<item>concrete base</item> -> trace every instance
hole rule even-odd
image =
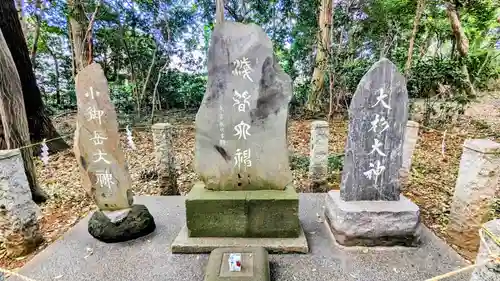
[[[327,195],[325,212],[326,218],[337,242],[342,245],[347,246],[407,246],[414,247],[419,245],[420,241],[420,216],[419,207],[402,195],[400,201],[343,201],[340,197],[340,191],[329,191]]]
[[[288,238],[297,238],[300,233],[300,225],[298,215],[299,202],[298,195],[293,186],[289,186],[284,190],[253,190],[231,191],[215,191],[206,189],[203,182],[198,182],[193,187],[186,198],[186,219],[190,237],[223,237]]]
[[[217,248],[240,247],[262,247],[271,253],[308,253],[309,249],[306,237],[301,226],[299,237],[295,238],[252,238],[230,237],[189,237],[187,226],[184,226],[171,245],[171,249],[172,253],[209,253]]]
[[[185,224],[185,196],[137,196],[133,202],[147,206],[155,221],[157,228],[150,235],[122,243],[104,243],[92,237],[86,229],[90,215],[84,218],[70,230],[30,260],[18,273],[34,280],[77,281],[103,280],[108,281],[127,281],[131,280],[148,281],[203,281],[209,254],[176,254],[169,251],[173,240]],[[323,220],[318,220],[317,214],[321,214],[326,198],[325,194],[300,193],[300,221],[308,241],[309,254],[268,255],[272,281],[321,281],[325,280],[360,281],[422,281],[469,265],[450,247],[424,226],[422,233],[422,245],[416,248],[400,247],[374,247],[370,248],[352,247],[339,247],[332,239],[331,232]],[[446,281],[462,281],[470,279],[471,271],[466,271],[446,279]],[[12,275],[7,281],[24,281],[26,280]]]
[[[204,281],[270,281],[270,274],[268,254],[263,247],[253,247],[251,248],[245,247],[243,248],[220,248],[213,250],[210,255],[206,269],[205,277]],[[237,272],[233,272],[229,271],[229,263],[228,258],[231,253],[240,253],[242,258],[241,261],[241,271]]]

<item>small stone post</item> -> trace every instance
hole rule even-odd
[[[152,130],[154,146],[154,150],[156,163],[156,170],[158,174],[159,181],[159,185],[161,189],[161,195],[179,195],[179,192],[177,184],[177,176],[175,164],[175,160],[173,150],[173,141],[172,132],[174,128],[171,124],[165,123],[157,123],[152,126]]]
[[[412,121],[408,121],[407,124],[406,129],[403,146],[402,165],[401,174],[401,182],[406,185],[408,177],[411,170],[412,156],[418,140],[419,123]]]
[[[482,263],[491,258],[490,254],[500,255],[500,245],[494,241],[493,237],[500,237],[500,219],[496,219],[488,222],[484,224],[484,229],[480,229],[479,233],[480,239],[480,245],[476,260],[476,264]],[[470,280],[471,281],[500,281],[500,265],[497,263],[490,262],[485,265],[477,267],[474,271]]]
[[[464,142],[458,177],[456,185],[450,212],[450,219],[447,230],[450,239],[460,245],[471,254],[478,248],[479,238],[477,234],[490,207],[500,180],[500,144],[486,139],[469,139]]]
[[[313,121],[311,125],[310,150],[309,178],[311,180],[313,188],[320,186],[325,184],[326,182],[328,171],[328,155],[329,127],[328,122],[324,121]]]
[[[17,257],[25,255],[33,251],[43,240],[39,230],[38,218],[40,215],[40,211],[37,205],[33,202],[27,177],[25,173],[23,161],[21,153],[19,149],[11,150],[0,150],[0,235],[7,251],[7,256],[12,257]]]

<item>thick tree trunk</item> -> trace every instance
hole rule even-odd
[[[2,126],[6,145],[8,149],[20,148],[23,159],[25,172],[29,183],[32,195],[32,199],[37,203],[45,202],[49,197],[40,188],[37,182],[35,166],[31,157],[33,156],[32,147],[25,147],[30,145],[28,124],[25,110],[21,84],[17,70],[14,62],[0,29],[0,114],[2,122]]]
[[[420,23],[421,16],[424,10],[425,4],[425,0],[419,0],[417,3],[417,8],[414,20],[413,30],[412,31],[412,35],[410,39],[409,46],[405,68],[405,77],[408,77],[408,72],[411,67],[413,51],[414,47],[414,43],[418,29],[419,21]]]
[[[46,139],[56,139],[47,143],[47,145],[52,152],[60,151],[69,148],[69,147],[60,136],[54,127],[45,110],[40,91],[37,85],[35,76],[32,67],[27,46],[22,31],[15,6],[13,1],[0,1],[0,29],[3,33],[8,47],[15,63],[17,71],[21,82],[25,108],[28,120],[30,139],[32,143],[36,143]],[[38,146],[33,149],[37,150]]]
[[[41,24],[42,18],[42,9],[41,0],[36,0],[36,9],[35,13],[36,17],[36,22],[34,39],[33,44],[31,51],[30,57],[31,59],[31,63],[33,67],[33,69],[36,69],[36,57],[37,49],[40,33]]]
[[[90,55],[91,48],[88,47],[90,42],[90,37],[87,33],[87,29],[89,25],[89,21],[85,13],[84,6],[81,0],[68,0],[69,14],[69,22],[70,24],[72,41],[76,71],[75,72],[77,73],[87,66],[91,58],[91,53]]]
[[[328,61],[328,50],[330,47],[330,30],[331,26],[332,0],[322,0],[319,13],[318,24],[319,28],[318,33],[318,43],[314,69],[311,83],[312,83],[311,91],[308,97],[307,105],[307,109],[314,112],[319,110],[319,101],[325,90],[325,83],[324,79]]]

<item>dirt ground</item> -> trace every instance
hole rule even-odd
[[[448,128],[446,132],[422,128],[414,155],[410,180],[402,192],[420,206],[423,222],[439,236],[446,240],[445,229],[448,220],[451,198],[455,185],[463,142],[467,138],[489,138],[500,142],[500,130],[495,129],[500,121],[479,115],[485,112],[497,112],[500,120],[500,114],[498,103],[490,110],[484,110],[500,100],[494,98],[485,105],[481,103],[475,104],[455,126]],[[43,215],[41,226],[45,241],[36,252],[24,257],[13,259],[5,258],[5,250],[0,247],[0,268],[15,269],[21,267],[38,252],[57,239],[71,227],[96,207],[87,196],[82,186],[77,164],[72,151],[66,151],[56,154],[52,154],[48,165],[44,166],[40,159],[35,159],[39,183],[50,196],[50,200],[41,206]],[[154,161],[151,131],[147,130],[134,130],[134,141],[138,150],[131,150],[127,147],[126,134],[122,132],[122,143],[133,182],[133,191],[137,194],[158,195],[160,191],[157,187],[157,180],[154,171]],[[194,132],[194,115],[178,111],[165,113],[159,122],[168,122],[175,125],[174,143],[178,177],[178,184],[183,195],[188,192],[192,182],[198,178],[193,170]],[[294,156],[291,164],[297,189],[302,192],[312,192],[307,181],[307,164],[309,152],[310,120],[292,120],[289,125],[289,143]],[[343,154],[347,131],[347,122],[343,120],[333,120],[330,125],[330,155]],[[56,117],[53,121],[62,135],[69,135],[66,139],[71,144],[75,118],[74,113]],[[341,168],[333,168],[330,177],[330,188],[338,190]],[[468,260],[474,260],[475,254],[461,250],[460,245],[451,245]],[[323,193],[327,190],[315,190]]]

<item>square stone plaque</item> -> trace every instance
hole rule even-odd
[[[206,268],[205,281],[270,281],[270,276],[268,254],[266,250],[262,247],[242,247],[238,248],[218,248],[212,251]],[[228,258],[231,253],[241,253],[241,272],[233,272],[229,271],[229,267]]]

